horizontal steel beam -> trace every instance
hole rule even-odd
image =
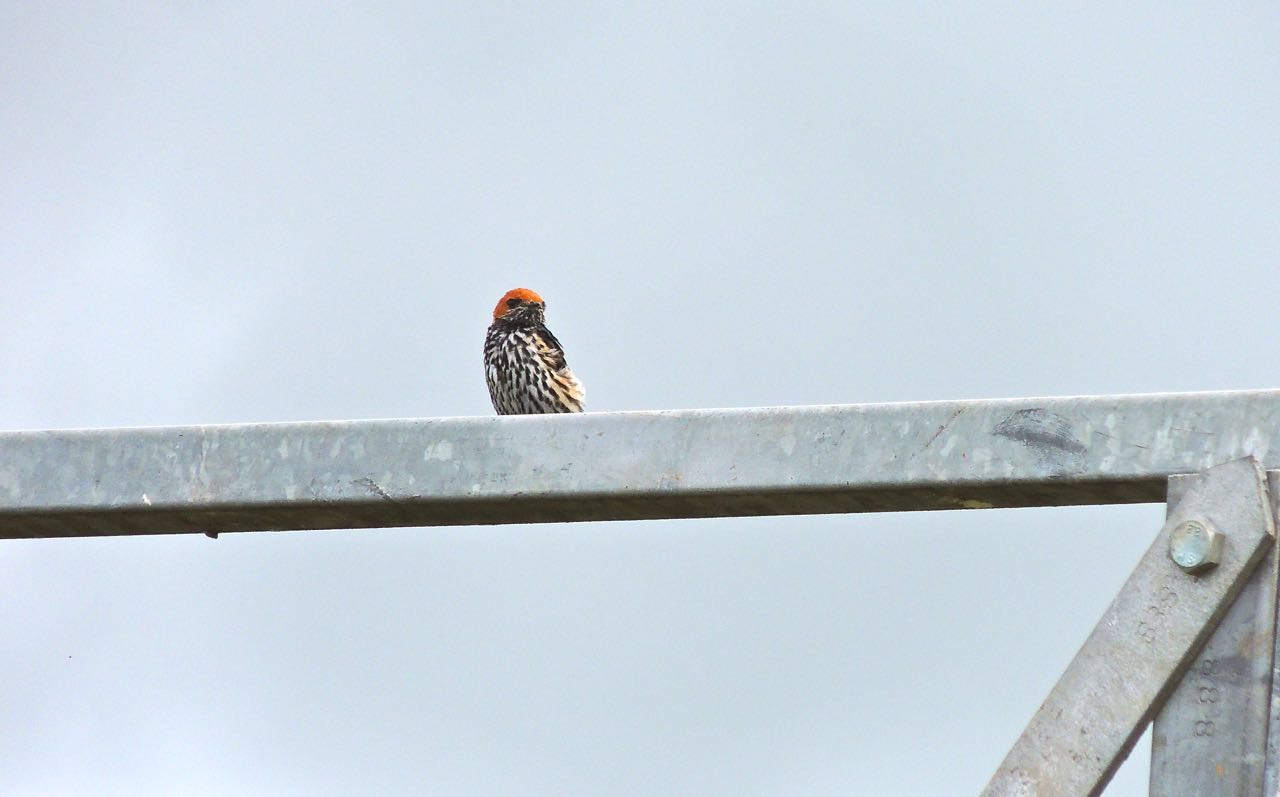
[[[397,526],[446,525],[1160,502],[1169,476],[1252,455],[1266,468],[1280,468],[1280,391],[1241,392],[532,416],[0,433],[0,538]]]

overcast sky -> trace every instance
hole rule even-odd
[[[490,414],[480,352],[492,305],[510,287],[535,288],[595,411],[1275,387],[1280,194],[1280,12],[1274,3],[985,4],[943,10],[928,4],[643,4],[386,4],[347,10],[281,3],[101,6],[0,2],[0,428],[90,427]],[[981,788],[1160,527],[1162,506],[810,517],[7,542],[0,547],[0,793],[8,795],[575,795],[967,795]],[[1145,742],[1107,794],[1145,795]]]

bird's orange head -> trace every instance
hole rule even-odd
[[[517,288],[508,291],[504,294],[495,307],[493,314],[495,320],[503,317],[509,313],[531,304],[541,307],[545,304],[541,296],[532,290],[525,288]]]

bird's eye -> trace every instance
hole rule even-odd
[[[512,298],[507,301],[506,304],[509,308],[513,308],[517,307],[520,303],[519,299]]]

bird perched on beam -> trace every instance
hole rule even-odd
[[[494,309],[493,318],[485,339],[484,356],[487,384],[494,408],[499,415],[583,412],[585,395],[582,385],[567,364],[561,344],[545,325],[545,301],[531,289],[517,288],[504,294]]]

